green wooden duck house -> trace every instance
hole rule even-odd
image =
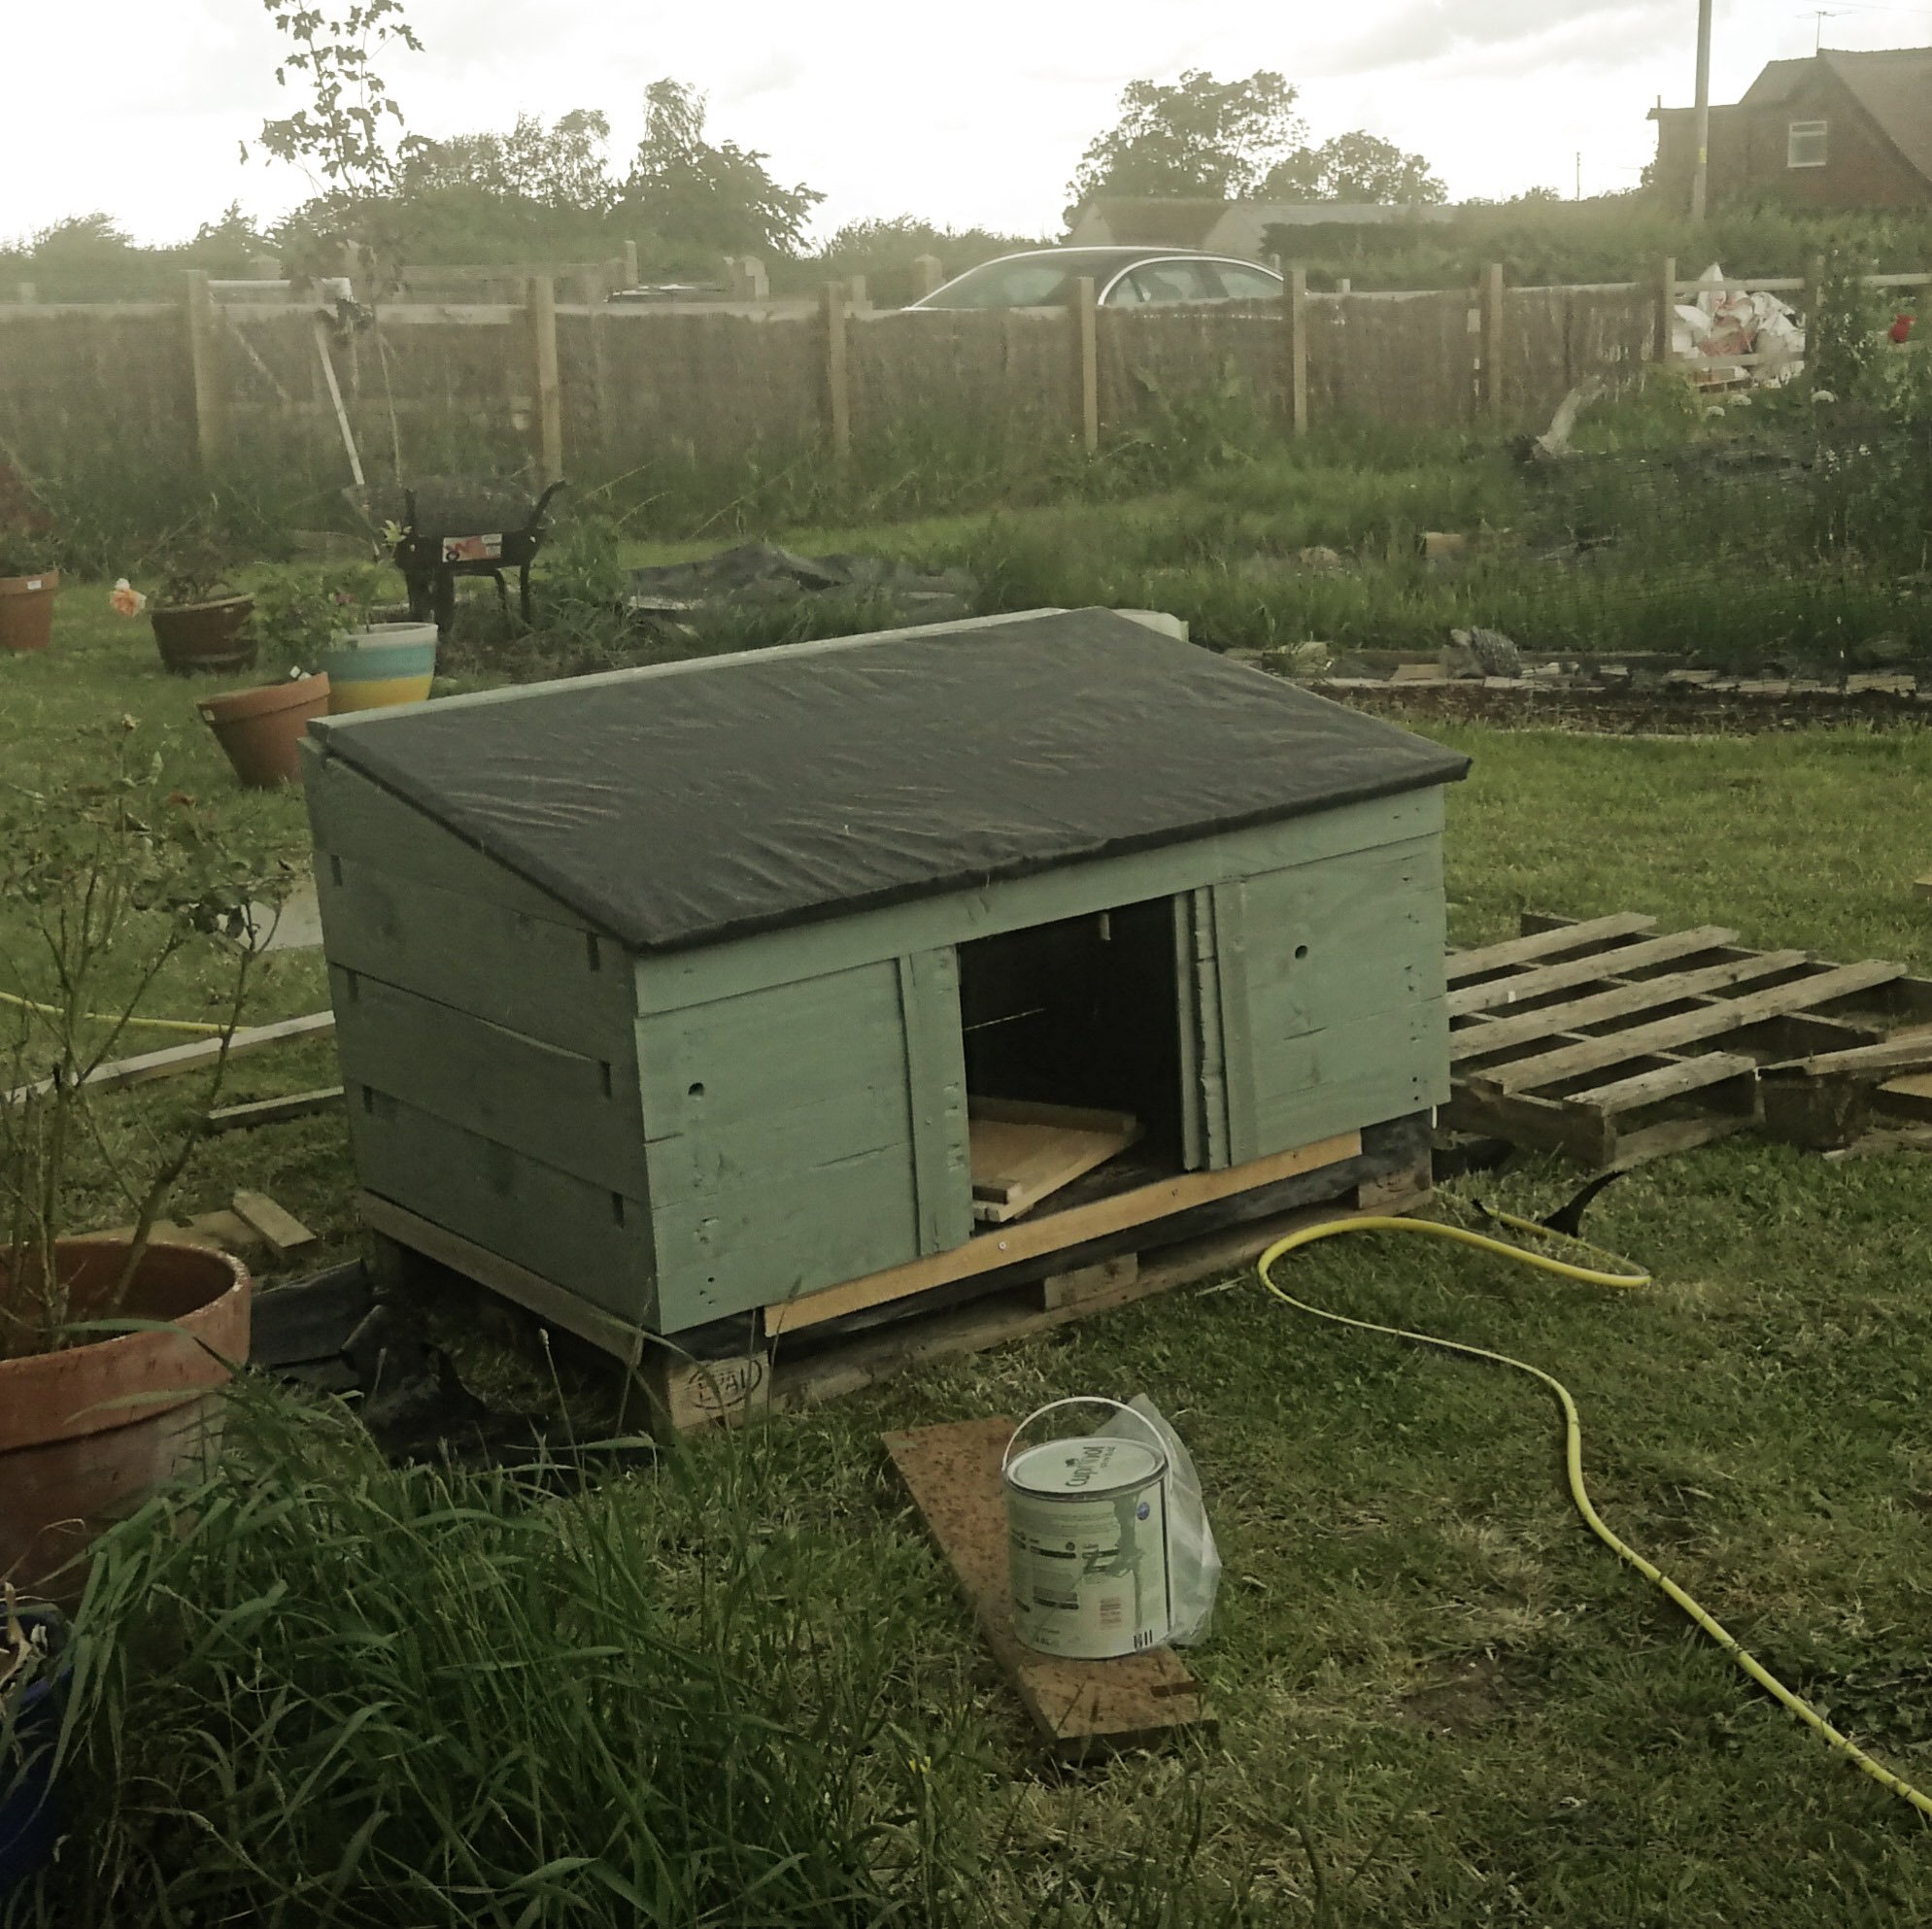
[[[1352,1155],[1448,1098],[1441,795],[1466,759],[1107,610],[1045,612],[628,670],[317,723],[305,754],[325,946],[355,1158],[372,1221],[405,1233],[614,1353],[747,1322],[767,1332],[917,1296],[1205,1204],[1255,1203],[1319,1154]]]

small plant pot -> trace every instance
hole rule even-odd
[[[59,583],[58,571],[50,570],[39,574],[16,577],[0,577],[0,652],[22,653],[44,650],[50,644],[54,594]]]
[[[11,1746],[0,1749],[0,1907],[50,1861],[65,1821],[53,1758],[71,1669],[71,1659],[61,1650],[66,1623],[56,1608],[27,1604],[17,1610],[23,1625],[49,1627],[54,1643],[51,1671],[14,1689],[0,1689],[0,1708],[11,1719]]]
[[[256,642],[248,626],[254,602],[251,595],[238,595],[191,604],[157,606],[151,610],[151,622],[163,663],[172,673],[231,672],[252,666],[256,659]]]
[[[310,720],[326,714],[330,707],[330,679],[325,675],[316,675],[200,700],[197,708],[228,758],[242,785],[253,788],[273,788],[301,781],[299,746]]]
[[[252,1277],[236,1259],[207,1246],[154,1243],[144,1254],[119,1317],[170,1322],[164,1327],[119,1334],[52,1352],[0,1359],[0,1571],[23,1590],[71,1603],[85,1581],[79,1556],[107,1523],[135,1507],[155,1485],[194,1466],[220,1431],[219,1393],[249,1350]],[[126,1261],[124,1237],[60,1239],[54,1248],[76,1320],[106,1304]]]
[[[329,712],[333,715],[425,700],[429,695],[434,676],[438,631],[433,622],[373,623],[364,629],[344,634],[322,663],[330,682]]]

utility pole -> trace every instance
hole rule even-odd
[[[1581,151],[1576,151],[1575,160],[1576,167],[1574,199],[1580,201],[1581,197]]]
[[[1691,187],[1690,218],[1693,223],[1701,223],[1706,218],[1710,124],[1710,60],[1713,0],[1699,0],[1694,116],[1695,159]]]

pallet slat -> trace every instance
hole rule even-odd
[[[1739,934],[1734,931],[1712,925],[1614,948],[1458,988],[1448,995],[1447,1005],[1452,1018],[1546,996],[1574,987],[1672,962],[1733,943]]]
[[[1565,954],[1634,933],[1654,930],[1657,918],[1644,914],[1626,913],[1572,924],[1564,924],[1486,947],[1451,953],[1448,960],[1448,981],[1452,987],[1487,973]]]

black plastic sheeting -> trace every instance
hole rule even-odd
[[[1102,609],[1033,615],[977,627],[893,633],[633,670],[317,724],[321,745],[627,945],[643,952],[686,948],[1460,780],[1468,758]]]

